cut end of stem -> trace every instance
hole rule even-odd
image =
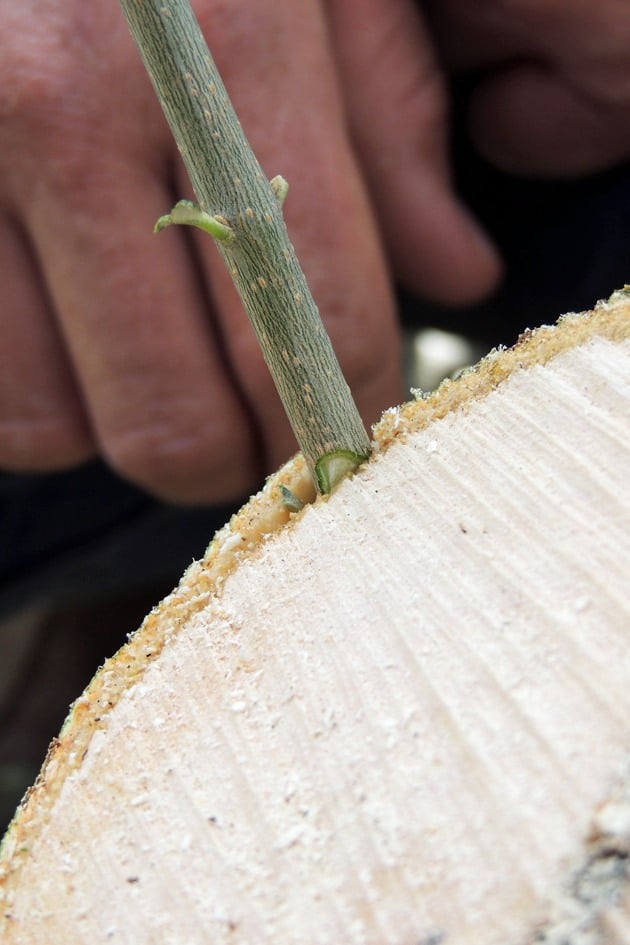
[[[317,483],[320,493],[325,495],[332,493],[342,480],[352,473],[368,458],[368,454],[360,455],[350,450],[336,450],[321,457],[316,464],[315,471]]]

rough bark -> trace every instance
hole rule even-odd
[[[0,857],[3,944],[254,943],[325,945],[490,945],[627,943],[630,939],[630,604],[628,586],[630,539],[630,294],[618,293],[609,303],[524,338],[515,350],[496,353],[458,381],[446,383],[431,399],[388,411],[377,431],[374,457],[333,495],[291,516],[278,495],[281,484],[308,501],[313,489],[302,459],[291,462],[238,514],[121,652],[108,662],[78,701],[7,836]]]

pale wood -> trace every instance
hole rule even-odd
[[[290,517],[277,495],[281,481],[307,500],[313,487],[299,458],[282,470],[216,538],[204,560],[190,568],[178,589],[150,615],[127,647],[108,662],[80,699],[2,847],[2,942],[8,945],[262,943],[277,945],[491,945],[627,943],[630,939],[630,488],[630,295],[621,292],[595,311],[533,334],[513,351],[496,354],[458,382],[446,384],[432,399],[388,412],[376,434],[377,454],[333,495]]]

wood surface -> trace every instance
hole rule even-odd
[[[495,353],[458,381],[445,383],[432,398],[388,411],[375,433],[376,454],[330,498],[314,501],[305,463],[296,457],[219,533],[205,555],[77,700],[35,786],[19,811],[0,852],[0,941],[9,945],[132,943],[136,945],[272,945],[590,945],[630,941],[630,295],[622,291],[593,310],[527,336],[515,350]],[[310,504],[290,515],[278,493],[282,483]]]

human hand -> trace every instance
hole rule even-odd
[[[478,149],[495,165],[510,172],[531,176],[572,177],[604,170],[630,157],[630,2],[626,0],[518,0],[486,0],[477,4],[462,0],[427,0],[425,7],[437,45],[449,70],[479,72],[471,101],[469,126]]]
[[[242,495],[293,449],[293,440],[249,326],[212,244],[175,228],[157,238],[150,234],[155,219],[189,191],[175,149],[117,5],[106,0],[0,1],[0,267],[3,273],[4,332],[0,352],[0,467],[20,471],[63,469],[98,453],[125,477],[168,499],[211,503]],[[422,24],[407,3],[369,0],[384,30],[383,61],[364,76],[372,97],[342,96],[337,74],[353,90],[353,56],[360,71],[365,4],[354,5],[361,28],[353,39],[337,16],[314,0],[297,4],[275,0],[244,0],[230,4],[198,0],[195,8],[248,136],[268,176],[282,173],[292,185],[284,216],[361,412],[369,421],[400,396],[396,330],[388,267],[378,231],[385,233],[396,269],[420,292],[446,302],[467,301],[488,289],[497,273],[496,256],[455,199],[449,186],[444,95]],[[327,25],[338,41],[332,49]]]

